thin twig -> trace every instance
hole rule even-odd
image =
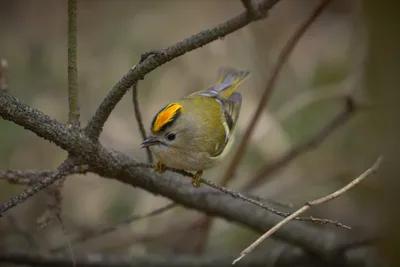
[[[147,135],[143,122],[139,106],[138,96],[137,87],[137,83],[139,82],[135,82],[132,86],[132,100],[134,108],[135,115],[143,141],[147,138]],[[149,147],[145,147],[146,151],[148,160],[149,163],[153,163],[153,157],[151,151]]]
[[[238,258],[234,260],[232,264],[234,264],[240,260],[252,251],[266,239],[286,224],[301,214],[308,210],[314,206],[321,205],[334,199],[338,197],[346,192],[355,186],[362,181],[367,177],[373,173],[377,171],[382,161],[382,156],[380,156],[375,162],[372,166],[359,176],[353,180],[345,186],[338,190],[328,195],[312,201],[307,202],[305,205],[289,216],[284,219],[269,230],[249,246],[244,250],[243,250]]]
[[[2,58],[0,60],[0,91],[7,92],[8,88],[8,63],[6,59]]]
[[[68,97],[69,107],[68,120],[68,124],[76,127],[80,127],[80,116],[79,99],[78,88],[77,65],[77,0],[68,0]]]
[[[58,167],[56,171],[49,176],[40,180],[40,181],[33,185],[32,187],[28,188],[18,195],[10,198],[10,199],[0,205],[0,217],[3,216],[3,213],[21,203],[25,201],[30,197],[34,195],[43,189],[49,186],[61,178],[71,174],[78,171],[79,167],[72,167],[70,161],[66,160]]]
[[[8,181],[9,182],[14,184],[27,185],[32,185],[36,183],[41,179],[52,174],[55,170],[8,170],[4,171],[0,171],[0,180]]]
[[[256,173],[244,186],[244,191],[248,191],[253,189],[258,186],[261,182],[265,181],[265,177],[269,176],[285,166],[300,155],[316,147],[329,137],[333,132],[350,119],[351,115],[353,114],[357,107],[353,101],[351,97],[345,97],[345,105],[344,109],[337,114],[325,125],[311,137],[307,140],[290,150],[278,159],[275,161],[265,166],[262,166]]]
[[[70,244],[74,245],[79,243],[80,244],[88,241],[105,235],[115,231],[116,230],[138,221],[147,218],[155,216],[165,212],[177,206],[177,203],[171,203],[159,208],[152,211],[142,215],[136,215],[126,219],[112,226],[108,227],[92,232],[89,234],[84,234],[75,238],[70,240]],[[51,252],[57,252],[63,250],[68,247],[65,245],[61,245],[63,246],[56,247],[51,250]]]
[[[132,85],[140,79],[143,79],[145,75],[162,65],[184,54],[207,44],[211,42],[222,38],[229,34],[242,28],[252,22],[264,18],[264,16],[258,17],[248,16],[248,12],[246,11],[217,26],[207,30],[202,31],[170,47],[157,51],[162,51],[162,53],[157,53],[153,56],[148,58],[131,69],[114,85],[100,105],[95,114],[89,122],[85,130],[88,137],[93,140],[97,140],[107,119],[115,107]],[[264,14],[276,4],[280,1],[278,0],[263,0],[258,3],[258,10],[260,14]]]
[[[272,73],[267,82],[267,84],[258,106],[247,128],[243,138],[228,168],[226,173],[221,182],[222,185],[226,186],[230,181],[233,177],[238,166],[244,154],[254,129],[272,93],[275,84],[283,67],[294,48],[296,46],[300,39],[309,27],[317,18],[321,14],[325,7],[329,4],[331,0],[323,0],[313,11],[311,15],[304,21],[291,37],[286,44],[280,53],[277,60],[276,64],[273,69]]]

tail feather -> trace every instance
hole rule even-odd
[[[224,97],[228,98],[236,89],[236,88],[248,78],[249,78],[250,72],[246,71],[241,71],[231,68],[221,68],[219,71],[218,78],[216,83],[213,89],[221,93]]]

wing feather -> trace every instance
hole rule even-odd
[[[223,119],[224,123],[225,133],[225,142],[222,147],[218,147],[217,155],[218,154],[222,153],[229,140],[237,122],[240,112],[242,100],[241,94],[237,92],[234,92],[239,85],[248,78],[250,73],[245,71],[240,71],[230,68],[220,68],[219,75],[216,84],[208,88],[199,91],[189,95],[185,98],[198,97],[206,97],[215,99],[221,106],[221,115]]]

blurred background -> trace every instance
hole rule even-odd
[[[357,103],[368,104],[369,108],[360,108],[342,125],[333,130],[321,144],[308,150],[276,172],[263,178],[263,183],[253,190],[257,195],[299,207],[306,201],[328,194],[349,182],[369,167],[380,154],[385,154],[385,161],[378,173],[335,201],[314,209],[310,214],[339,221],[353,227],[353,233],[379,237],[378,248],[386,261],[398,262],[397,205],[398,144],[399,122],[397,114],[399,53],[399,5],[397,1],[349,0],[335,0],[301,39],[281,73],[270,100],[262,115],[234,180],[228,187],[238,190],[251,179],[259,169],[311,138],[343,109],[343,96],[351,95]],[[100,1],[78,1],[78,70],[82,124],[86,124],[110,88],[137,62],[142,52],[166,47],[202,30],[209,28],[243,11],[240,1],[217,0]],[[283,0],[271,10],[267,19],[252,24],[224,38],[180,57],[150,73],[138,86],[141,112],[147,129],[156,112],[167,103],[214,83],[219,67],[228,66],[251,71],[252,76],[240,89],[244,100],[237,128],[237,142],[241,138],[256,108],[278,54],[288,39],[319,2],[315,0]],[[67,122],[67,1],[55,0],[1,0],[0,5],[0,57],[7,59],[9,66],[9,93],[26,103],[63,122]],[[39,231],[37,221],[46,210],[50,198],[43,192],[8,213],[12,219],[0,220],[0,240],[27,246],[21,230],[31,233],[41,248],[51,248],[66,244],[69,239],[116,223],[131,216],[146,213],[171,201],[115,181],[88,174],[68,177],[62,190],[62,214],[65,232],[57,220]],[[183,252],[188,254],[214,252],[237,253],[255,239],[259,234],[216,218],[204,247],[193,245],[202,237],[194,225],[202,218],[202,214],[179,207],[162,214],[122,227],[112,233],[72,246],[79,251],[116,251],[135,254]],[[67,154],[54,145],[7,121],[0,121],[0,169],[50,169],[58,166]],[[104,145],[119,150],[143,162],[147,155],[139,147],[141,139],[134,116],[131,96],[129,92],[118,105],[105,125],[101,140]],[[24,187],[1,182],[0,197],[2,202],[20,192]],[[203,176],[218,183],[229,162],[228,158],[221,167],[206,171]],[[331,226],[323,226],[330,231],[344,232]],[[272,238],[265,246],[275,244]],[[18,228],[12,220],[19,222]]]

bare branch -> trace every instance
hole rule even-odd
[[[0,60],[0,91],[7,92],[8,88],[8,63],[6,59],[2,58]]]
[[[95,238],[97,238],[115,231],[116,230],[138,221],[143,219],[152,217],[160,214],[172,209],[178,205],[175,203],[171,203],[159,208],[154,210],[150,212],[143,215],[136,215],[126,219],[112,226],[104,228],[88,234],[84,234],[70,241],[71,245],[84,243]],[[63,245],[55,248],[50,251],[57,252],[63,250],[67,248],[68,244],[67,245]]]
[[[265,180],[264,178],[267,177],[277,171],[284,166],[285,166],[300,155],[312,149],[317,147],[327,138],[338,128],[350,119],[351,116],[357,108],[350,97],[347,97],[344,99],[345,103],[345,108],[336,115],[323,127],[307,140],[290,150],[274,162],[260,168],[253,177],[248,181],[244,187],[244,191],[248,191],[258,186],[261,182]]]
[[[384,157],[380,156],[373,165],[358,177],[342,188],[334,192],[333,193],[318,199],[311,201],[307,202],[306,205],[311,207],[314,206],[320,205],[335,199],[349,190],[354,187],[367,177],[373,173],[375,173],[378,169]]]
[[[355,186],[367,177],[373,173],[377,171],[382,161],[382,157],[379,157],[373,165],[363,173],[348,184],[340,189],[328,195],[312,201],[307,202],[304,206],[280,222],[273,227],[264,234],[254,242],[251,245],[241,252],[240,257],[234,260],[232,264],[234,264],[239,261],[258,246],[266,239],[277,231],[286,224],[293,219],[311,208],[311,207],[323,204],[332,200],[338,197],[346,192]]]
[[[26,171],[18,170],[7,170],[5,171],[0,171],[0,180],[4,180],[14,184],[28,185],[32,185],[36,183],[41,179],[45,177],[53,174],[55,170],[24,170]]]
[[[211,29],[205,30],[198,33],[161,51],[155,55],[144,60],[133,68],[118,81],[113,87],[100,105],[92,119],[90,120],[86,129],[86,134],[93,140],[97,140],[108,117],[117,104],[132,85],[151,71],[164,64],[184,54],[221,38],[245,26],[251,22],[260,19],[249,16],[247,12],[244,12],[239,15]],[[275,5],[280,0],[262,0],[258,5],[260,13],[265,13]]]
[[[75,127],[80,127],[80,116],[79,99],[78,88],[77,65],[77,0],[68,0],[68,99],[69,105],[68,124],[69,124]]]
[[[3,213],[21,203],[28,199],[30,197],[34,195],[41,190],[47,187],[55,182],[59,179],[68,175],[75,172],[74,171],[69,160],[66,160],[58,167],[56,171],[49,176],[41,180],[35,184],[18,195],[11,198],[7,201],[0,205],[0,216],[3,216]]]
[[[244,153],[249,142],[252,134],[265,106],[266,105],[273,90],[275,83],[279,76],[281,70],[293,50],[303,35],[309,27],[318,17],[329,3],[332,0],[323,0],[313,11],[310,15],[300,26],[291,37],[283,48],[279,55],[275,66],[274,67],[271,75],[267,82],[267,84],[258,106],[247,128],[243,138],[229,166],[225,175],[222,180],[221,184],[226,186],[233,177],[238,166],[240,161],[245,153]]]
[[[147,139],[147,135],[143,122],[139,106],[138,97],[137,86],[137,82],[133,82],[135,83],[132,86],[132,101],[133,103],[136,120],[138,124],[141,135],[143,140]],[[145,147],[146,151],[148,160],[149,163],[153,163],[153,157],[151,151],[149,147]]]

